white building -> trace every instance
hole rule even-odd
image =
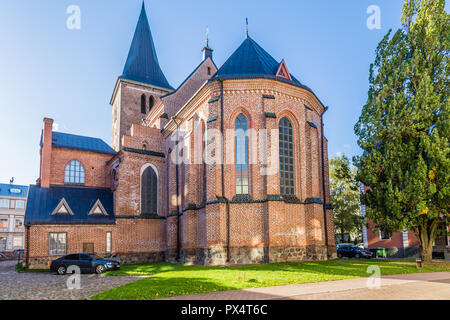
[[[24,248],[24,217],[28,192],[28,187],[19,185],[9,184],[0,184],[0,252],[6,252]]]

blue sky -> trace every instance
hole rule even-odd
[[[249,34],[278,61],[285,59],[289,71],[313,90],[329,109],[325,117],[325,134],[329,141],[329,157],[335,156],[342,152],[350,156],[360,153],[353,130],[367,97],[369,65],[373,61],[376,46],[390,28],[399,28],[403,0],[319,0],[285,0],[279,1],[257,0],[230,0],[226,1],[208,0],[173,0],[159,1],[145,0],[146,8],[160,64],[170,84],[176,88],[200,61],[205,38],[205,26],[209,26],[210,44],[214,51],[214,60],[220,67],[245,38],[245,17],[249,18]],[[0,53],[0,97],[0,182],[7,182],[13,175],[17,184],[33,184],[39,175],[39,140],[43,117],[52,117],[58,125],[59,131],[102,138],[106,143],[111,143],[111,108],[109,101],[117,78],[122,72],[140,11],[141,0],[114,1],[100,0],[16,1],[0,1],[0,38],[2,42]],[[65,12],[69,5],[78,5],[81,10],[81,30],[70,30],[65,26],[69,15]],[[365,24],[369,16],[366,11],[370,5],[378,5],[381,10],[381,29],[369,30]]]

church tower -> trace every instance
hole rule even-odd
[[[146,13],[144,4],[143,2],[141,11],[122,76],[118,78],[110,103],[112,106],[112,146],[114,150],[119,151],[122,146],[122,136],[128,134],[133,123],[141,123],[148,113],[156,103],[161,96],[171,92],[174,90],[167,80],[160,67],[152,37]]]

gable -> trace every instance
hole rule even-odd
[[[290,74],[285,63],[284,58],[281,62],[276,74],[277,77],[279,77],[287,79],[291,81],[292,81],[291,75]]]
[[[207,58],[207,59],[201,62],[194,70],[181,84],[175,91],[166,95],[161,97],[161,99],[164,105],[164,112],[168,114],[169,119],[177,113],[196,93],[203,85],[209,79],[217,72],[217,68],[211,58]],[[208,69],[209,67],[210,74],[208,74]]]
[[[107,215],[107,213],[100,200],[101,199],[97,199],[97,200],[92,207],[88,214],[89,215]]]
[[[51,214],[51,215],[55,215],[64,214],[74,215],[73,212],[65,199],[66,198],[62,198],[58,205],[56,207]]]

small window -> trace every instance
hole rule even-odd
[[[23,248],[23,236],[14,236],[13,239],[13,246],[16,250],[17,248],[19,249]]]
[[[52,255],[62,255],[66,254],[67,241],[66,237],[67,239],[66,233],[49,233],[49,254]]]
[[[64,197],[61,200],[54,210],[51,214],[51,215],[62,214],[64,215],[65,214],[73,215],[73,212]]]
[[[7,238],[5,237],[0,237],[0,251],[6,251],[7,245]]]
[[[24,201],[22,200],[17,200],[16,203],[16,209],[24,209]]]
[[[149,99],[149,111],[153,108],[154,104],[154,100],[153,96],[150,96]]]
[[[83,243],[83,253],[95,254],[94,253],[94,243]]]
[[[83,167],[79,161],[75,160],[73,160],[66,166],[65,171],[65,181],[64,179],[65,184],[84,184],[85,182],[85,172]]]
[[[143,94],[142,93],[141,100],[141,112],[142,114],[146,114],[146,96]]]
[[[21,219],[15,219],[15,228],[19,228],[23,227],[23,220]]]
[[[112,244],[111,239],[112,241],[112,236],[111,232],[106,232],[106,251],[107,253],[111,253],[112,248]]]
[[[100,200],[98,199],[94,204],[91,209],[88,215],[107,215],[107,213]]]
[[[8,228],[8,218],[1,217],[0,220],[0,228]]]
[[[391,238],[391,233],[385,231],[379,230],[379,234],[380,240],[390,240]]]
[[[0,204],[0,208],[9,208],[9,200],[7,199],[1,199]]]
[[[211,75],[211,68],[209,67],[207,67],[207,74],[210,75]]]

